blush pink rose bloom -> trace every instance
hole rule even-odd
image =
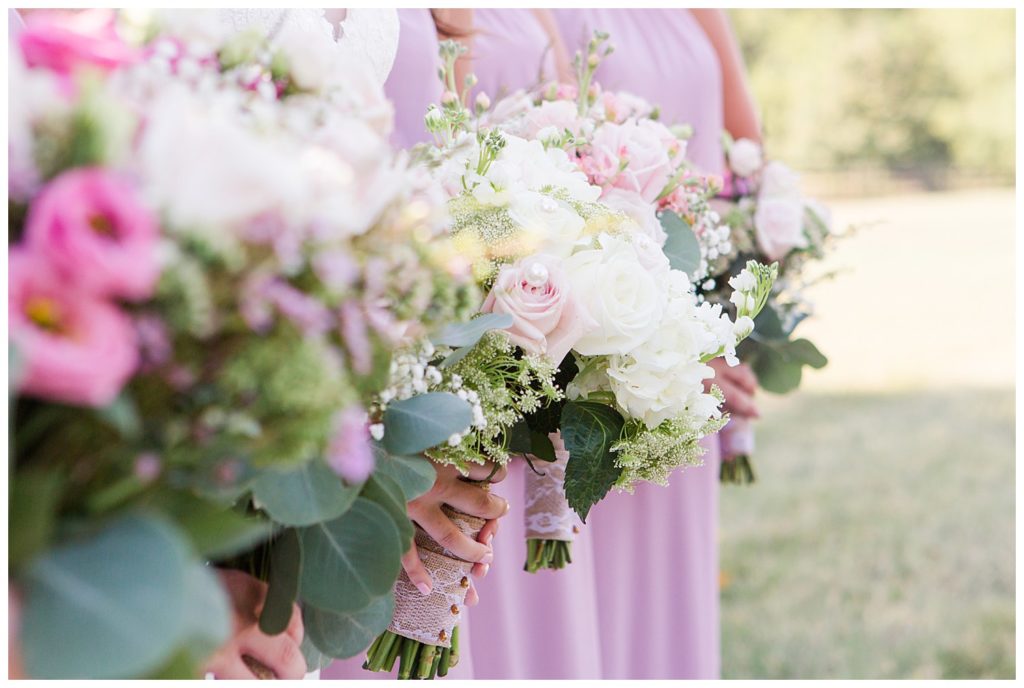
[[[513,342],[529,353],[546,355],[556,364],[560,363],[581,337],[598,325],[584,306],[574,295],[561,267],[561,261],[553,256],[538,254],[502,268],[481,310],[486,313],[504,313],[513,316],[513,325],[505,330]]]
[[[762,172],[761,185],[754,218],[756,240],[760,249],[769,260],[780,260],[795,248],[804,248],[809,244],[803,229],[804,204],[799,192],[799,178],[797,174],[781,163],[773,162],[767,165]]]
[[[670,141],[654,122],[630,120],[622,124],[606,124],[598,129],[593,138],[589,156],[594,170],[597,174],[596,184],[637,192],[647,203],[653,203],[665,187],[675,170],[670,158]],[[624,163],[625,169],[619,170]],[[674,139],[669,131],[669,138]]]
[[[31,67],[41,67],[66,76],[83,67],[91,67],[106,71],[110,71],[124,64],[135,62],[140,56],[139,51],[123,42],[117,34],[113,11],[96,9],[79,12],[54,11],[34,12],[25,19],[26,26],[18,36],[18,42],[27,65]]]
[[[20,393],[53,401],[86,406],[102,406],[111,403],[136,369],[139,359],[136,334],[129,318],[116,307],[80,290],[67,287],[52,271],[43,257],[21,248],[13,248],[9,254],[9,317],[10,339],[21,359],[16,387]]]
[[[156,250],[159,232],[154,216],[142,202],[134,186],[126,180],[100,168],[83,168],[65,172],[47,186],[32,205],[26,224],[26,239],[31,249],[43,255],[69,283],[98,295],[120,297],[137,300],[151,295],[159,274]]]

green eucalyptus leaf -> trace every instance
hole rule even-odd
[[[122,392],[114,401],[104,407],[97,409],[97,414],[105,422],[114,428],[124,439],[137,439],[141,434],[142,425],[135,402],[126,392]]]
[[[383,445],[389,453],[401,455],[417,454],[446,441],[452,434],[464,432],[472,422],[472,411],[468,402],[449,392],[433,392],[390,403],[385,411],[383,419],[385,430]]]
[[[806,339],[798,339],[791,342],[785,347],[786,353],[790,359],[798,361],[811,367],[817,369],[821,369],[827,365],[828,360],[817,348],[813,343]]]
[[[311,639],[311,635],[307,627],[304,633],[300,648],[307,666],[307,672],[313,672],[324,668],[333,663],[334,658],[321,652]],[[309,623],[306,619],[306,610],[313,607],[304,607],[303,612],[303,622],[305,628]]]
[[[382,507],[389,513],[399,533],[403,554],[411,546],[414,530],[406,510],[406,500],[402,489],[397,482],[385,475],[378,473],[374,473],[363,487],[360,497],[368,499]]]
[[[261,517],[244,513],[184,492],[172,491],[161,491],[151,496],[146,504],[167,515],[189,538],[193,547],[200,556],[213,560],[218,560],[230,557],[249,549],[267,538],[273,531],[273,523]]]
[[[327,656],[340,659],[350,658],[357,655],[368,647],[378,635],[388,627],[394,612],[394,597],[389,594],[377,598],[365,607],[357,611],[346,613],[335,613],[307,605],[303,610],[303,620],[306,633],[316,647]]]
[[[264,606],[259,619],[259,628],[266,635],[276,635],[285,631],[291,618],[294,604],[298,596],[299,583],[302,566],[302,551],[297,532],[293,528],[282,532],[271,544],[270,558],[269,585]]]
[[[421,456],[403,456],[390,454],[378,443],[373,443],[373,449],[375,460],[375,474],[381,474],[386,475],[396,482],[402,490],[406,503],[424,494],[431,489],[436,479],[436,472],[432,462]]]
[[[790,334],[783,326],[782,319],[773,306],[769,302],[754,319],[755,328],[750,337],[757,341],[773,342],[786,340]]]
[[[661,212],[659,219],[667,237],[663,250],[669,261],[671,268],[682,271],[692,278],[700,267],[701,256],[700,245],[689,224],[671,210],[666,210]]]
[[[189,677],[195,677],[194,668],[214,654],[216,650],[228,640],[232,631],[232,612],[228,598],[214,570],[197,562],[188,567],[186,574],[185,625],[184,638],[184,646],[193,666]]]
[[[802,374],[802,364],[786,357],[779,346],[763,346],[758,349],[757,354],[752,363],[752,367],[760,386],[767,391],[776,394],[785,394],[797,388],[801,382]]]
[[[621,475],[622,469],[616,466],[612,445],[619,439],[625,421],[615,409],[600,403],[584,401],[572,401],[565,404],[562,413],[561,431],[563,440],[570,455],[566,468],[564,485],[567,501],[584,522],[591,508],[604,497]]]
[[[365,498],[358,498],[350,509],[340,518],[300,529],[299,534],[303,552],[303,566],[300,581],[300,592],[304,602],[323,609],[340,613],[356,611],[365,607],[375,598],[389,594],[400,569],[401,545],[398,529],[384,508]]]
[[[287,473],[270,470],[262,472],[253,485],[253,496],[258,506],[279,523],[292,526],[303,526],[335,519],[351,507],[359,492],[360,487],[345,485],[339,476],[318,457]]]
[[[477,343],[486,332],[497,329],[504,329],[510,327],[513,323],[513,318],[510,314],[489,313],[478,316],[466,322],[450,324],[430,338],[435,345],[446,345],[454,348],[471,347]]]
[[[161,667],[178,647],[186,629],[186,609],[188,602],[188,551],[184,538],[164,520],[150,516],[131,514],[118,519],[93,536],[52,549],[33,561],[24,580],[25,600],[21,636],[25,669],[31,677],[49,679],[111,679],[143,676]]]

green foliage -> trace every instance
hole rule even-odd
[[[449,392],[431,392],[390,403],[384,413],[383,421],[385,428],[383,443],[388,452],[401,455],[418,453],[445,442],[451,435],[464,432],[468,429],[473,419],[470,405],[464,400]]]
[[[394,611],[394,599],[392,595],[384,595],[373,600],[366,606],[356,611],[344,613],[334,613],[310,606],[303,608],[303,619],[305,631],[312,644],[325,655],[336,658],[347,658],[355,656],[367,648],[378,634],[385,630],[390,622]]]
[[[692,278],[700,267],[701,257],[700,245],[690,226],[672,210],[665,210],[660,213],[660,222],[667,235],[666,243],[663,248],[672,268],[683,272]]]
[[[224,641],[228,627],[226,604],[212,604],[199,611],[193,603],[197,600],[221,600],[223,595],[211,579],[193,571],[201,565],[191,557],[184,537],[166,522],[153,516],[130,514],[113,521],[97,533],[46,551],[31,564],[24,579],[25,605],[21,638],[26,669],[31,676],[41,678],[121,678],[143,675],[159,668],[188,637],[194,640],[198,614],[201,610],[207,646]]]
[[[389,477],[398,484],[404,495],[406,503],[426,493],[434,484],[436,477],[436,472],[432,463],[421,456],[409,456],[393,455],[384,450],[379,444],[374,443],[373,448],[375,459],[375,475],[383,475]]]
[[[293,611],[293,603],[297,600],[302,567],[302,550],[296,529],[286,529],[271,543],[268,590],[259,621],[259,627],[262,632],[269,635],[275,635],[285,631]]]
[[[253,485],[253,497],[256,504],[278,523],[293,526],[304,526],[335,519],[343,514],[354,502],[359,492],[359,486],[348,486],[319,458],[315,458],[288,472],[269,470],[262,472]]]
[[[402,549],[398,529],[384,508],[365,498],[359,498],[343,516],[332,521],[303,528],[299,532],[303,553],[303,563],[300,590],[304,602],[323,609],[339,613],[354,612],[367,606],[373,599],[390,593],[392,585],[399,572]]]
[[[564,487],[567,501],[584,522],[592,506],[603,498],[619,478],[622,470],[616,463],[612,446],[620,438],[624,423],[623,417],[614,409],[601,403],[582,401],[569,401],[563,407],[561,425],[562,438],[570,454],[565,473]]]
[[[770,154],[800,168],[837,169],[856,165],[881,166],[896,170],[951,167],[1009,175],[1015,170],[1014,54],[1014,23],[1012,10],[856,9],[857,10],[730,10],[749,68],[752,86],[762,117]]]
[[[11,480],[9,510],[9,534],[8,553],[10,565],[16,567],[28,560],[50,544],[56,527],[58,504],[66,478],[61,472],[44,470],[26,470],[17,473]]]
[[[499,313],[486,313],[478,316],[466,322],[456,323],[448,325],[430,339],[436,345],[444,345],[454,348],[474,346],[486,332],[497,329],[504,329],[510,327],[513,323],[512,315]]]

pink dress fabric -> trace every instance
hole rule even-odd
[[[528,89],[556,78],[557,74],[553,52],[549,47],[549,37],[530,9],[475,9],[473,15],[474,32],[471,52],[473,71],[479,80],[475,92],[485,92],[493,102],[519,89]]]
[[[429,105],[440,101],[443,88],[437,73],[441,65],[439,54],[439,41],[434,22],[429,9],[397,9],[400,24],[398,47],[392,69],[384,85],[385,94],[395,107],[395,127],[391,138],[394,145],[403,149],[432,139],[423,121]]]
[[[613,494],[595,508],[588,530],[592,532],[604,679],[712,679],[720,677],[720,636],[717,528],[718,506],[718,436],[705,440],[704,466],[675,472],[667,488],[650,485],[639,486],[634,494]],[[688,123],[694,127],[694,136],[688,144],[688,157],[707,172],[721,173],[724,161],[719,135],[723,127],[721,74],[717,57],[706,35],[688,11],[677,9],[624,10],[599,9],[554,11],[569,51],[585,44],[595,28],[609,32],[616,51],[601,63],[595,78],[605,89],[629,91],[659,106],[665,124]]]

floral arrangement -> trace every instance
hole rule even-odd
[[[711,204],[721,189],[721,179],[699,173],[684,157],[691,128],[684,124],[669,127],[658,121],[658,109],[628,93],[605,92],[592,78],[601,58],[612,52],[605,34],[598,32],[576,57],[577,85],[550,84],[532,93],[515,93],[489,109],[485,94],[475,102],[482,125],[504,133],[506,146],[524,150],[531,144],[534,158],[523,165],[530,170],[539,169],[540,150],[549,158],[564,152],[570,165],[565,170],[583,174],[561,192],[556,191],[545,214],[535,214],[534,225],[546,224],[546,241],[530,238],[541,258],[524,251],[519,227],[510,240],[493,237],[494,222],[485,213],[500,217],[489,186],[473,192],[474,201],[491,204],[465,223],[485,228],[484,242],[501,250],[510,242],[528,262],[501,269],[484,309],[519,314],[512,338],[526,350],[543,350],[539,336],[547,323],[533,312],[539,308],[514,286],[523,282],[542,286],[544,274],[560,278],[568,270],[573,292],[591,296],[578,305],[566,299],[576,331],[554,330],[556,346],[549,352],[554,361],[563,359],[569,347],[574,354],[561,363],[561,380],[570,402],[570,419],[586,400],[609,404],[623,420],[616,441],[605,450],[603,476],[590,475],[590,493],[581,489],[580,461],[573,462],[571,448],[545,470],[557,483],[533,473],[527,480],[526,504],[544,506],[527,510],[528,554],[526,569],[559,568],[571,561],[570,543],[577,526],[569,516],[570,505],[581,517],[613,485],[627,490],[640,479],[662,484],[676,467],[699,463],[697,440],[720,427],[717,392],[703,392],[703,380],[712,375],[702,355],[731,355],[737,341],[747,335],[755,305],[739,314],[735,325],[722,316],[721,308],[699,303],[692,285],[706,280],[711,264],[733,249],[729,230]],[[509,187],[508,216],[523,223],[528,202],[543,208],[537,197],[515,192],[501,170],[497,182]],[[621,275],[623,292],[617,300],[603,298],[604,283]],[[534,432],[555,432],[562,426],[548,414],[547,424],[535,425]],[[587,327],[578,313],[597,315],[598,324]],[[453,214],[472,203],[464,194]],[[745,291],[753,296],[758,290],[744,279]],[[560,503],[548,496],[556,491],[565,493]],[[447,181],[450,190],[468,183]],[[770,273],[758,276],[761,289]],[[567,333],[577,339],[570,348]],[[591,456],[591,467],[603,463]]]
[[[734,305],[742,297],[735,295],[727,277],[735,267],[749,260],[780,262],[779,275],[765,307],[756,320],[756,331],[738,350],[740,358],[751,365],[761,387],[773,393],[787,393],[800,385],[803,367],[822,368],[828,363],[826,358],[808,339],[792,337],[797,325],[813,311],[804,291],[811,284],[805,272],[807,266],[823,257],[835,237],[827,208],[800,193],[799,175],[780,161],[766,161],[761,145],[747,139],[732,140],[727,134],[723,136],[729,169],[724,187],[715,204],[724,222],[731,228],[730,249],[721,251],[712,262],[708,280],[701,285],[701,294],[711,302]],[[720,477],[727,482],[751,482],[755,478],[749,457],[753,450],[753,429],[748,420],[735,418],[722,430],[723,458]]]
[[[481,376],[492,381],[497,366],[504,387],[528,392],[506,396],[515,402],[506,416],[482,408],[468,434],[453,434],[445,445],[426,450],[433,459],[462,467],[468,462],[506,462],[510,454],[527,454],[565,470],[558,492],[581,519],[613,487],[628,490],[638,481],[663,482],[674,468],[700,461],[699,439],[723,425],[718,391],[704,391],[704,380],[713,375],[706,363],[719,355],[734,360],[735,347],[749,332],[774,280],[774,269],[752,263],[736,279],[740,292],[749,298],[734,323],[719,306],[699,303],[688,273],[700,268],[700,251],[669,256],[663,247],[674,232],[690,232],[689,246],[698,242],[684,222],[662,221],[659,238],[630,215],[601,200],[616,187],[591,184],[579,154],[565,150],[565,137],[525,138],[503,128],[485,96],[477,96],[472,111],[465,104],[471,77],[461,91],[454,82],[454,63],[462,49],[448,42],[442,47],[444,100],[429,110],[425,118],[437,144],[420,152],[451,197],[448,206],[452,219],[450,240],[487,296],[480,305],[481,316],[433,342],[450,345],[441,351],[426,346],[397,373],[410,378],[410,385],[394,382],[395,398],[411,387],[424,397]],[[401,578],[395,592],[402,609],[369,651],[364,668],[390,672],[399,661],[399,677],[443,675],[453,631],[428,615],[426,607],[441,605],[413,595]],[[546,544],[554,538],[537,538],[532,569],[568,564],[568,549]],[[449,562],[420,554],[434,579],[458,579],[448,575]],[[464,397],[477,404],[480,381]],[[383,444],[390,442],[386,407]],[[577,147],[586,146],[579,134],[570,132]],[[649,201],[653,213],[661,188]],[[672,166],[669,177],[686,178]],[[500,418],[500,429],[492,428],[491,418]],[[459,368],[457,380],[444,370]],[[427,631],[418,621],[430,617]]]
[[[268,634],[284,632],[295,600],[301,600],[309,662],[354,655],[368,645],[390,617],[391,588],[414,533],[404,503],[431,487],[435,472],[426,460],[390,454],[370,438],[368,412],[388,383],[394,354],[409,340],[463,315],[480,301],[475,286],[460,274],[442,232],[444,213],[433,183],[387,145],[391,110],[380,89],[356,70],[322,68],[332,53],[287,35],[225,34],[213,13],[171,10],[152,14],[34,14],[11,54],[9,313],[12,413],[10,545],[11,582],[21,606],[20,646],[27,674],[41,678],[190,676],[231,631],[227,599],[206,561],[245,568],[271,584],[259,625]]]

